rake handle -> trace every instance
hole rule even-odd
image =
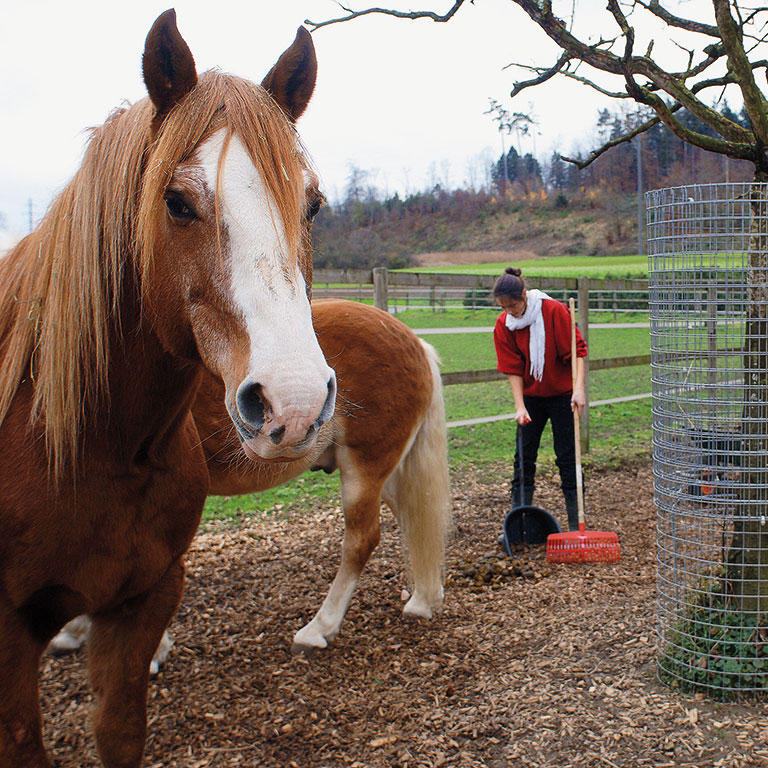
[[[580,419],[578,407],[573,408],[576,471],[577,498],[579,530],[583,531],[585,526],[582,461],[581,463],[580,429]],[[575,391],[577,380],[577,354],[575,308],[575,302],[572,296],[569,300],[569,305],[571,324],[571,353],[572,387]]]

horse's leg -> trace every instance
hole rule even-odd
[[[48,768],[50,764],[43,746],[38,684],[38,671],[39,661],[46,644],[45,639],[36,638],[21,616],[6,607],[0,598],[0,768]]]
[[[352,453],[343,447],[338,450],[338,461],[342,483],[342,502],[345,524],[341,564],[323,604],[312,620],[294,635],[292,653],[310,653],[326,647],[336,637],[362,570],[380,540],[380,512],[382,480],[379,475],[380,468],[375,468],[370,476],[354,462]]]
[[[448,469],[444,407],[440,390],[438,385],[424,421],[409,451],[386,481],[383,491],[383,498],[397,518],[401,528],[404,546],[409,558],[413,575],[413,594],[404,607],[404,615],[419,618],[431,618],[434,609],[441,605],[443,596],[442,580],[444,565],[445,541],[450,520],[451,505]],[[439,373],[435,371],[434,375],[439,382]]]
[[[184,574],[183,563],[179,560],[171,566],[157,585],[150,591],[130,601],[113,612],[94,615],[88,643],[88,665],[90,682],[95,696],[93,721],[99,754],[105,768],[137,768],[141,762],[146,736],[146,701],[150,664],[168,623],[177,607],[183,590]]]
[[[167,629],[166,629],[159,644],[156,649],[152,660],[150,664],[150,676],[158,675],[160,667],[167,661],[173,646],[173,641]]]

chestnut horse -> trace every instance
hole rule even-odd
[[[139,767],[146,737],[146,695],[150,661],[183,592],[183,556],[197,528],[210,483],[205,457],[190,409],[204,373],[220,382],[221,405],[247,455],[271,459],[298,458],[314,448],[319,428],[331,417],[335,401],[335,378],[316,341],[307,293],[309,223],[318,201],[317,181],[300,149],[293,121],[303,112],[314,88],[316,63],[309,34],[303,29],[260,86],[214,71],[197,76],[192,55],[177,29],[173,10],[160,16],[147,36],[142,67],[149,98],[117,111],[93,132],[80,169],[51,206],[40,226],[0,262],[0,768],[43,768],[50,765],[43,745],[37,676],[40,655],[61,626],[80,613],[92,617],[88,664],[94,698],[93,727],[102,764],[111,768]]]
[[[225,495],[251,493],[279,485],[311,469],[340,472],[345,528],[341,564],[323,605],[312,620],[294,635],[293,651],[309,653],[327,646],[337,633],[362,570],[378,542],[381,498],[397,516],[413,573],[413,594],[404,607],[404,615],[429,619],[441,601],[444,542],[450,514],[450,491],[447,465],[445,417],[441,383],[435,352],[405,325],[380,310],[359,303],[332,299],[313,301],[312,312],[318,340],[328,362],[336,371],[339,386],[334,417],[322,428],[314,449],[303,458],[289,463],[244,462],[221,400],[221,384],[207,375],[192,406],[211,477],[211,493]],[[87,622],[75,621],[52,641],[53,653],[77,649],[88,630]],[[170,645],[166,636],[155,659],[153,672],[166,656]]]

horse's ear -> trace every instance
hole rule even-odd
[[[282,55],[263,80],[261,84],[271,95],[291,120],[295,122],[306,109],[315,87],[317,72],[317,61],[311,35],[305,27],[299,27],[293,43]]]
[[[156,120],[162,120],[177,102],[197,85],[197,77],[194,60],[190,50],[177,28],[175,9],[169,9],[159,16],[147,35],[143,57],[143,77],[149,96],[156,109]]]

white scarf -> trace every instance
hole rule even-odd
[[[535,289],[526,291],[527,307],[522,317],[517,318],[507,313],[505,323],[507,328],[512,331],[530,326],[529,354],[531,359],[530,372],[537,381],[542,381],[545,357],[545,330],[542,312],[542,300],[550,298],[545,292]]]

